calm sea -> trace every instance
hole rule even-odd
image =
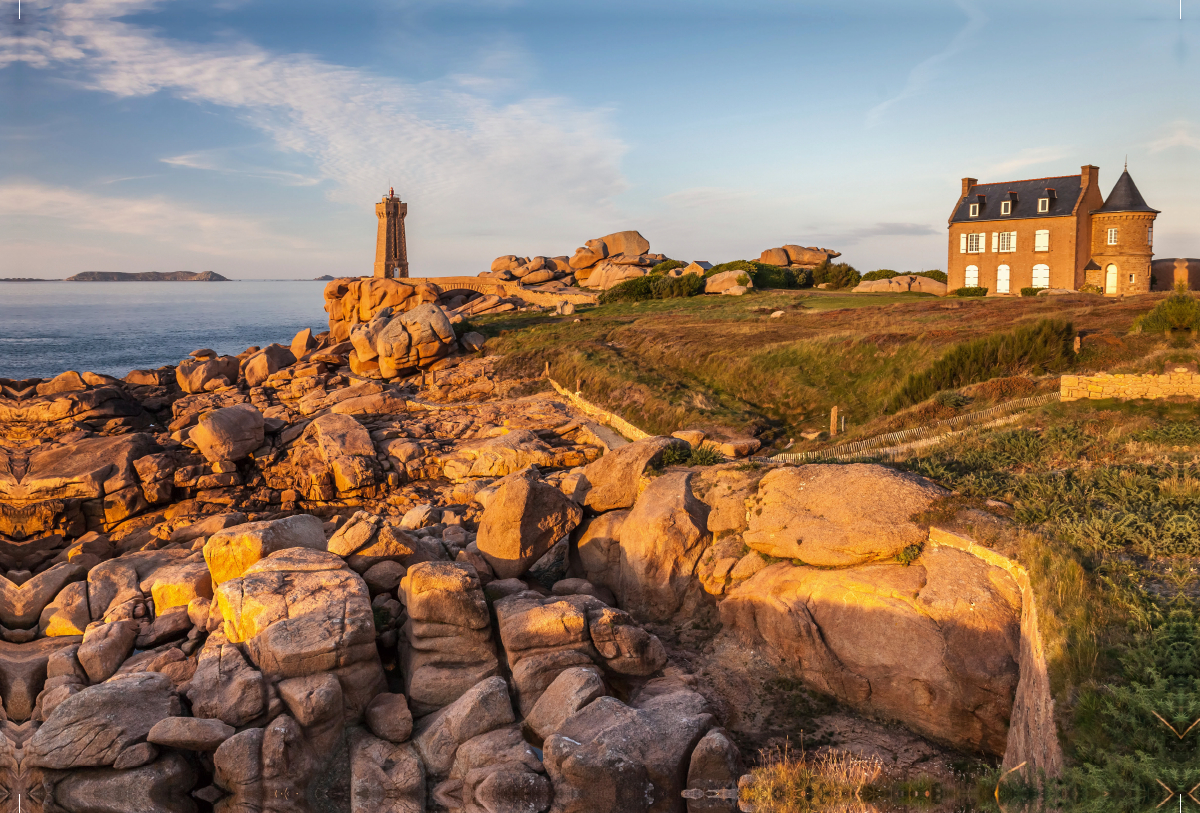
[[[65,370],[90,371],[122,377],[132,369],[151,368],[178,361],[194,350],[207,347],[223,354],[236,355],[248,347],[276,342],[288,344],[297,331],[310,326],[316,333],[328,327],[322,296],[324,281],[269,281],[191,282],[0,282],[0,377],[16,379],[53,376]]]

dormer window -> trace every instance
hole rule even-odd
[[[1045,197],[1038,199],[1038,205],[1037,209],[1038,213],[1045,213],[1049,212],[1050,204],[1050,199]]]
[[[1011,215],[1012,209],[1012,202],[1007,200],[1001,202],[1001,209],[1000,211],[1001,215]]]

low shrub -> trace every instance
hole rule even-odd
[[[964,386],[996,377],[1032,373],[1056,372],[1068,368],[1074,361],[1075,355],[1073,347],[1074,331],[1072,323],[1062,320],[1043,319],[1032,325],[1023,326],[1009,332],[988,336],[958,344],[925,371],[911,374],[890,401],[889,409],[893,411],[924,401],[940,391],[958,389]]]
[[[884,279],[890,279],[900,275],[898,272],[888,269],[879,269],[862,275],[861,280],[862,282]]]
[[[756,261],[738,260],[717,265],[705,272],[706,279],[720,273],[728,271],[743,271],[756,288],[765,289],[790,289],[810,287],[812,283],[812,273],[807,269],[792,269],[761,263]]]
[[[956,289],[951,293],[959,297],[983,297],[987,295],[989,289],[985,287],[975,286],[969,286]]]
[[[1200,302],[1188,292],[1186,286],[1181,283],[1172,295],[1162,301],[1152,310],[1136,319],[1132,328],[1133,332],[1160,333],[1200,329]]]
[[[1078,289],[1081,293],[1102,294],[1104,293],[1104,289],[1099,285],[1091,283],[1086,283]]]
[[[672,270],[686,267],[689,263],[679,260],[668,259],[658,263],[650,269],[650,275],[660,275]]]
[[[851,288],[862,282],[862,275],[852,266],[847,263],[831,263],[827,261],[812,271],[812,282],[814,286],[828,283],[829,287],[837,289]]]
[[[971,399],[962,393],[954,390],[950,390],[940,392],[935,396],[934,400],[938,405],[943,406],[950,407],[954,409],[960,409],[970,403]]]
[[[948,277],[946,273],[937,269],[923,271],[917,272],[916,271],[915,276],[920,276],[929,278],[940,282],[944,284],[948,283]]]
[[[705,446],[697,448],[687,448],[676,444],[667,448],[663,453],[662,462],[663,467],[672,465],[689,466],[707,466],[714,465],[724,462],[724,457],[713,448]]]
[[[1020,295],[1023,297],[1032,297],[1037,295],[1039,291],[1046,289],[1042,287],[1024,287],[1020,289]]]
[[[627,280],[617,284],[600,295],[599,300],[600,305],[622,302],[628,302],[689,297],[702,293],[705,281],[698,274],[687,274],[679,277],[672,277],[661,275],[648,275]]]

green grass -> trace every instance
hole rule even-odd
[[[766,454],[793,441],[793,449],[813,449],[831,441],[802,441],[799,431],[826,428],[832,405],[847,417],[847,432],[836,439],[841,442],[938,420],[1005,400],[1055,389],[1055,381],[1036,379],[1049,367],[1031,356],[1027,370],[1019,362],[953,380],[896,412],[894,400],[912,376],[921,376],[959,346],[1028,328],[1043,319],[1069,320],[1085,338],[1073,371],[1108,370],[1127,372],[1163,364],[1185,352],[1169,346],[1159,334],[1130,334],[1132,322],[1163,297],[1113,299],[1089,297],[955,299],[922,294],[852,293],[848,291],[757,289],[741,297],[705,296],[615,303],[580,309],[573,317],[531,312],[472,318],[472,326],[489,338],[487,353],[502,355],[501,373],[536,378],[549,361],[553,378],[561,382],[582,381],[582,395],[649,432],[667,433],[691,427],[737,436],[753,434],[764,442]],[[960,390],[972,403],[960,407],[931,400],[938,390]],[[953,381],[1000,375],[967,387]]]
[[[1022,533],[1006,552],[1027,567],[1034,587],[1064,747],[1072,768],[1056,791],[1076,805],[1098,810],[1137,810],[1166,796],[1158,781],[1185,792],[1200,781],[1200,737],[1178,738],[1150,712],[1157,712],[1181,732],[1200,716],[1200,631],[1196,603],[1200,595],[1200,430],[1200,405],[1192,403],[1116,404],[1089,402],[1053,405],[1026,416],[1025,425],[976,433],[902,464],[957,491],[963,500],[1000,499],[1010,504]]]
[[[957,388],[989,379],[1026,373],[1060,372],[1070,368],[1074,361],[1074,329],[1071,323],[1061,320],[1041,320],[1035,324],[957,345],[928,369],[909,376],[892,400],[891,409],[899,409],[926,400],[942,390]]]

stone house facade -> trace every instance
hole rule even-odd
[[[1089,283],[1109,294],[1149,292],[1150,287],[1154,210],[1145,203],[1126,169],[1106,200],[1099,189],[1099,168],[1085,164],[1078,175],[1049,177],[1019,181],[980,184],[976,178],[963,178],[961,195],[949,220],[948,291],[963,287],[987,287],[989,295],[1016,295],[1025,287],[1077,290]]]

